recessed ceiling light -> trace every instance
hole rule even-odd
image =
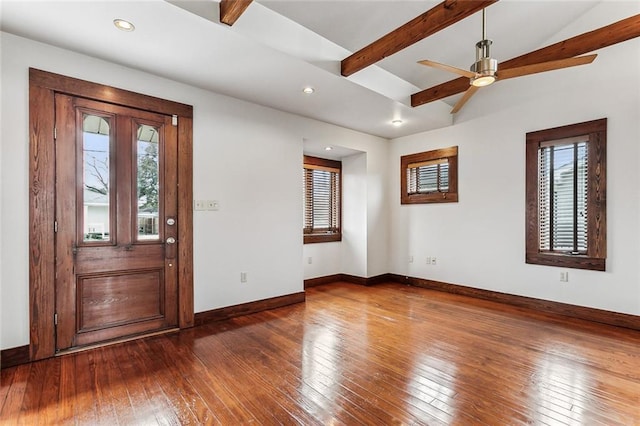
[[[325,147],[326,152],[327,151],[330,151],[334,148],[330,146],[326,146],[328,147]]]
[[[314,93],[315,89],[312,87],[306,87],[303,89],[303,93],[307,94],[311,94]]]
[[[135,26],[130,22],[122,19],[114,19],[113,23],[116,27],[117,28],[123,31],[130,32],[131,32],[135,30]]]
[[[390,123],[396,127],[398,127],[402,125],[403,124],[403,120],[399,119],[395,119]]]

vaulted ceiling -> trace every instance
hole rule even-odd
[[[223,14],[232,18],[232,25],[220,23],[220,4],[212,0],[81,1],[1,1],[0,28],[4,31],[259,104],[388,138],[392,138],[449,125],[454,121],[449,111],[461,95],[455,95],[411,108],[411,95],[452,79],[449,73],[417,64],[418,60],[429,59],[467,69],[475,59],[474,45],[482,38],[481,13],[474,13],[389,56],[345,77],[341,69],[344,59],[399,27],[442,3],[434,0],[411,1],[355,0],[284,0],[224,1]],[[611,20],[574,25],[601,1],[593,0],[571,1],[493,0],[475,2],[487,5],[487,37],[494,40],[492,55],[500,60],[507,60],[575,35],[610,24]],[[117,30],[111,22],[118,17],[135,23],[136,31],[128,33]],[[446,8],[461,8],[467,1],[445,0]],[[316,90],[312,95],[305,95],[301,90],[309,85]],[[390,123],[396,118],[404,123],[397,127]],[[618,19],[629,17],[628,6]],[[617,2],[607,1],[612,8]]]

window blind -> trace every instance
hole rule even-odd
[[[588,224],[588,214],[587,205],[588,187],[587,183],[588,171],[588,151],[585,138],[553,145],[542,145],[539,149],[539,173],[538,184],[539,192],[538,196],[539,204],[539,251],[558,252],[567,252],[573,254],[583,254],[587,252]]]
[[[437,159],[423,162],[409,164],[407,168],[407,182],[408,194],[419,194],[439,192],[448,192],[449,188],[449,164],[447,159]]]
[[[340,199],[340,171],[329,167],[306,165],[305,163],[303,170],[303,209],[304,233],[330,233],[339,232],[340,228],[340,211],[339,207]]]
[[[606,239],[607,222],[606,215],[607,118],[529,132],[526,135],[526,243],[525,262],[532,264],[600,271],[606,271],[607,244]]]

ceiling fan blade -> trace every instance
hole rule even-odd
[[[476,92],[476,91],[480,88],[475,86],[471,85],[469,87],[462,97],[457,103],[454,107],[451,112],[451,114],[454,114],[458,112],[466,103]]]
[[[597,53],[592,55],[589,55],[564,59],[545,62],[502,70],[498,69],[497,75],[498,80],[502,80],[517,77],[538,73],[565,68],[587,64],[591,63],[597,57]]]
[[[601,49],[629,40],[640,37],[640,13],[630,17],[600,28],[587,32],[511,59],[501,63],[500,66],[506,69],[544,61],[573,57]],[[462,78],[457,78],[420,91],[411,95],[411,106],[415,107],[463,92],[468,89],[468,82]]]
[[[476,73],[455,67],[428,60],[422,60],[417,63],[424,65],[440,69],[454,73],[463,76],[467,77],[472,78],[476,77]]]

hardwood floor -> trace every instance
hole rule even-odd
[[[92,425],[183,424],[276,424],[333,425],[344,424],[569,425],[640,425],[640,332],[591,323],[456,295],[389,283],[371,287],[342,283],[308,288],[306,302],[169,334],[100,348],[2,370],[0,393],[0,424],[88,424]]]

